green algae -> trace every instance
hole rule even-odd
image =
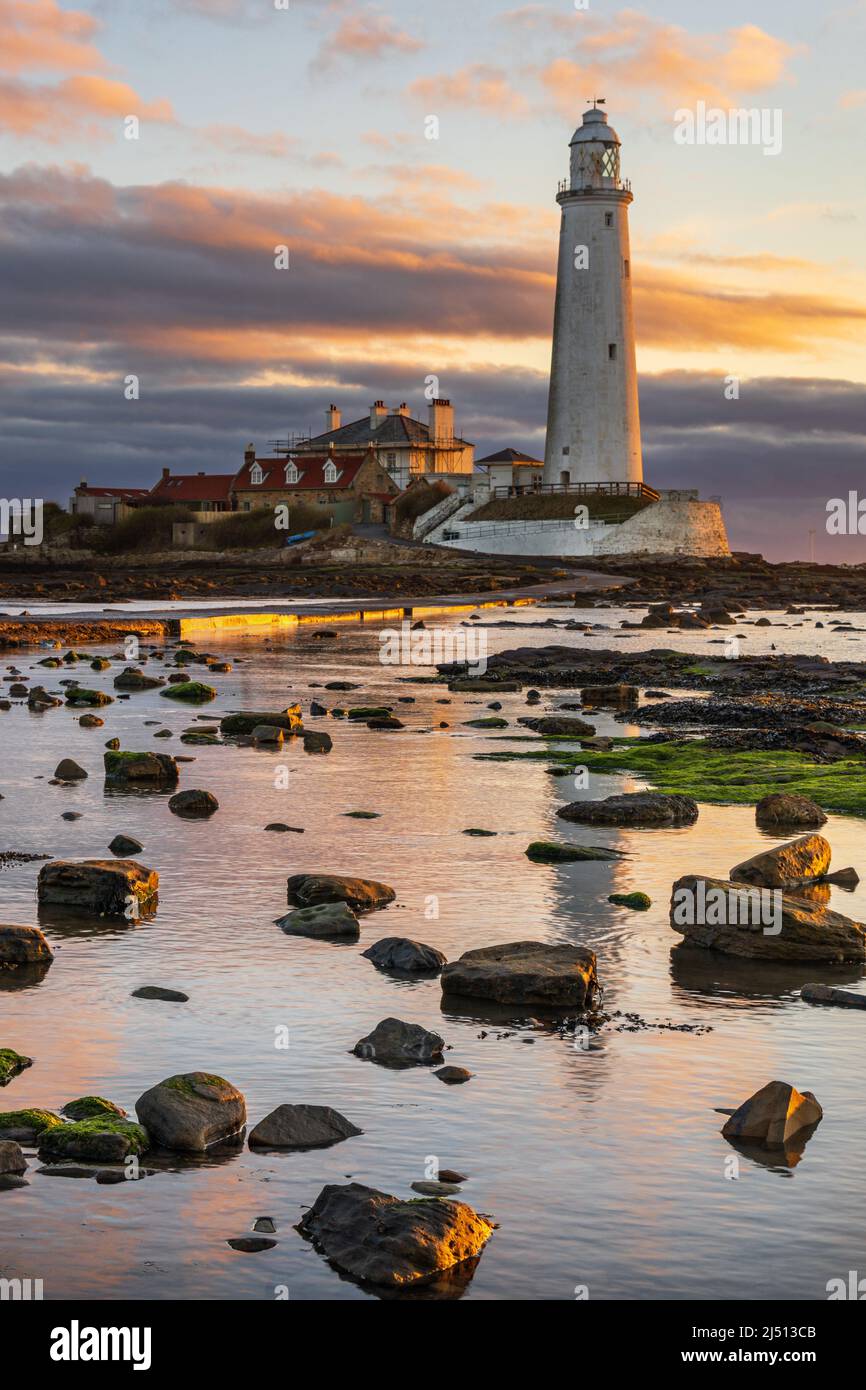
[[[214,699],[217,694],[216,688],[197,681],[174,682],[159,691],[162,697],[196,703],[202,703]]]
[[[0,1085],[4,1086],[24,1069],[32,1065],[32,1059],[17,1053],[13,1048],[0,1048]]]
[[[53,1158],[76,1158],[84,1160],[105,1161],[130,1154],[140,1155],[149,1148],[149,1140],[145,1128],[133,1121],[108,1115],[100,1115],[94,1117],[45,1129],[39,1135],[40,1154]],[[125,1143],[124,1154],[118,1154],[119,1147],[115,1142],[117,1136],[121,1136]]]
[[[627,893],[616,893],[609,895],[608,902],[635,910],[646,911],[653,905],[648,895],[639,891]]]
[[[55,1113],[37,1108],[27,1108],[14,1111],[0,1112],[0,1138],[4,1131],[23,1129],[28,1129],[40,1133],[50,1128],[61,1126],[63,1122]]]
[[[103,1116],[123,1118],[126,1114],[121,1108],[112,1102],[100,1096],[88,1095],[71,1101],[62,1107],[62,1114],[71,1120],[78,1121]]]
[[[849,758],[828,764],[816,763],[806,755],[791,750],[745,751],[712,748],[706,740],[673,741],[666,743],[651,743],[645,739],[618,739],[615,747],[605,753],[585,748],[575,753],[549,747],[525,752],[516,751],[474,755],[478,758],[497,761],[541,761],[571,769],[582,767],[597,773],[630,773],[643,777],[654,788],[666,794],[683,794],[707,803],[748,805],[780,790],[809,797],[827,811],[866,817],[866,762]]]

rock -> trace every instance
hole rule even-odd
[[[258,1253],[273,1248],[279,1243],[275,1240],[260,1236],[247,1236],[229,1239],[225,1242],[233,1249],[242,1253]]]
[[[95,1162],[123,1161],[129,1154],[140,1155],[149,1148],[148,1134],[142,1125],[126,1119],[108,1116],[96,1117],[45,1129],[38,1136],[39,1155],[43,1160],[72,1159]]]
[[[827,817],[821,808],[807,797],[794,794],[776,793],[764,797],[756,805],[756,821],[759,826],[770,827],[780,826],[787,827],[818,827],[826,822]]]
[[[492,1225],[465,1203],[438,1199],[405,1201],[355,1182],[343,1185],[326,1185],[296,1228],[338,1269],[359,1281],[397,1289],[428,1282],[465,1261],[477,1258],[493,1231]]]
[[[65,1104],[60,1113],[70,1120],[76,1121],[104,1116],[125,1118],[127,1112],[112,1102],[102,1097],[90,1095],[76,1099]]]
[[[4,1086],[22,1071],[32,1065],[32,1059],[21,1054],[10,1048],[0,1047],[0,1086]]]
[[[579,801],[560,807],[557,811],[558,817],[572,822],[626,827],[635,826],[657,827],[664,826],[686,826],[697,820],[699,812],[697,803],[691,797],[650,792],[614,794],[602,800]]]
[[[302,728],[301,709],[298,703],[280,711],[272,712],[239,712],[223,717],[220,721],[220,730],[222,734],[230,736],[251,734],[256,727],[261,725],[276,726],[290,733],[298,731]]]
[[[19,1144],[14,1140],[0,1140],[0,1177],[11,1175],[20,1175],[27,1170],[28,1165]]]
[[[312,754],[327,753],[331,751],[333,744],[331,737],[328,733],[304,730],[303,735],[303,746],[305,751]]]
[[[339,938],[357,940],[360,934],[360,926],[357,918],[346,902],[336,902],[332,903],[322,903],[290,912],[275,922],[287,934],[316,938]]]
[[[261,724],[255,726],[251,732],[250,736],[254,742],[263,743],[279,747],[283,745],[285,734],[284,729],[275,725]]]
[[[38,927],[4,924],[0,926],[0,969],[37,964],[49,964],[53,958],[53,952],[42,931]]]
[[[537,1003],[553,1005],[569,1005],[581,1010],[591,1007],[594,994],[598,987],[595,955],[591,951],[570,945],[523,941],[469,951],[444,967],[441,979],[444,994],[481,998],[507,1003]]]
[[[504,728],[508,726],[508,720],[497,716],[486,716],[462,722],[464,727],[479,728],[479,729],[490,728]]]
[[[462,833],[469,836],[476,837],[495,837],[498,832],[476,827],[471,827],[463,830]]]
[[[160,690],[161,697],[184,701],[191,703],[203,703],[214,699],[217,694],[217,689],[201,682],[191,681],[183,681],[171,684]]]
[[[537,718],[523,717],[518,719],[518,723],[531,729],[542,736],[567,736],[578,738],[594,735],[596,731],[594,726],[585,721],[575,717],[566,715],[551,715]]]
[[[825,884],[834,884],[842,887],[848,891],[852,891],[859,883],[860,879],[858,873],[850,867],[845,869],[834,871],[823,876],[822,882]]]
[[[405,726],[402,721],[393,716],[388,715],[386,716],[377,716],[366,721],[367,727],[371,730],[402,730]]]
[[[181,817],[189,819],[209,817],[219,809],[219,802],[212,792],[200,789],[188,789],[177,793],[169,799],[168,807],[171,812]]]
[[[122,834],[117,834],[107,848],[113,853],[121,857],[127,857],[141,852],[143,848],[142,844],[133,838]]]
[[[120,859],[112,861],[89,860],[79,861],[50,861],[40,870],[37,886],[38,901],[42,904],[69,907],[102,914],[126,914],[130,898],[136,898],[139,908],[155,905],[159,879],[158,873],[131,859]]]
[[[454,1195],[460,1191],[459,1184],[443,1181],[422,1180],[411,1183],[411,1189],[425,1196],[444,1197]]]
[[[327,903],[346,902],[355,912],[365,912],[381,908],[394,900],[396,896],[394,889],[383,883],[339,875],[321,874],[297,874],[287,879],[287,892],[288,902],[303,907]]]
[[[769,888],[791,888],[811,882],[824,876],[829,869],[831,857],[831,846],[825,838],[817,834],[811,834],[762,852],[735,866],[730,872],[730,879],[734,882]]]
[[[759,890],[736,883],[690,874],[675,881],[672,890],[670,916],[671,926],[693,945],[743,957],[786,960],[792,962],[866,960],[866,927],[840,914],[801,898],[773,890],[779,896],[762,902],[767,922],[760,922],[761,896]]]
[[[54,777],[60,780],[66,781],[86,779],[88,774],[79,764],[72,759],[68,758],[64,758],[58,764],[54,772]]]
[[[580,692],[582,704],[603,707],[611,707],[637,704],[639,694],[637,686],[626,684],[617,684],[613,685],[599,685],[583,687]]]
[[[367,721],[377,718],[387,718],[391,716],[392,711],[390,707],[378,706],[360,706],[356,707],[350,707],[347,712],[347,716],[350,721]]]
[[[160,678],[146,676],[139,668],[127,668],[115,677],[113,683],[114,687],[121,690],[140,691],[161,687],[165,682]]]
[[[63,1122],[59,1116],[52,1112],[32,1108],[15,1111],[0,1112],[0,1138],[28,1144],[33,1143],[44,1130],[53,1126],[60,1126]]]
[[[633,892],[622,894],[612,894],[607,898],[610,903],[641,911],[648,910],[652,905],[651,900],[648,895],[642,892]]]
[[[792,1085],[774,1080],[763,1087],[740,1106],[726,1122],[721,1132],[728,1139],[759,1143],[768,1148],[784,1147],[785,1143],[800,1130],[819,1122],[824,1114],[812,1092],[799,1093]]]
[[[276,822],[271,822],[264,827],[265,832],[273,832],[286,833],[290,832],[297,833],[304,833],[303,828],[291,826],[284,823]]]
[[[363,1132],[332,1107],[303,1104],[282,1104],[255,1126],[249,1137],[249,1147],[308,1149],[328,1146]]]
[[[465,1068],[454,1065],[446,1065],[432,1073],[439,1079],[446,1084],[461,1084],[471,1079],[473,1074]]]
[[[617,860],[623,856],[622,852],[594,846],[585,846],[546,841],[535,841],[528,846],[525,852],[526,856],[534,862],[544,863]]]
[[[158,986],[146,985],[132,991],[131,997],[149,1000],[155,1000],[169,1002],[188,1002],[189,996],[182,992]]]
[[[376,942],[361,954],[383,970],[407,973],[437,973],[447,962],[445,955],[436,948],[407,938],[395,937],[387,937]]]
[[[79,725],[84,728],[92,728],[104,726],[104,720],[97,716],[92,714],[85,714],[79,717]]]
[[[168,1077],[144,1093],[136,1103],[136,1113],[155,1143],[167,1149],[202,1153],[210,1146],[235,1134],[242,1129],[246,1121],[246,1108],[243,1095],[230,1083],[218,1076],[197,1071]]]
[[[68,821],[73,821],[82,818],[82,813],[66,811],[61,814],[61,818]]]
[[[861,1009],[866,1009],[866,995],[851,992],[817,983],[811,983],[803,986],[801,990],[801,999],[809,1003],[833,1005],[850,1008]]]
[[[390,1017],[381,1021],[372,1032],[357,1042],[352,1050],[355,1055],[389,1066],[407,1066],[417,1064],[425,1064],[441,1059],[444,1042],[439,1035],[425,1029],[420,1025]]]
[[[81,687],[73,684],[67,691],[66,704],[71,707],[87,706],[92,707],[101,707],[114,702],[113,698],[101,691]]]
[[[151,785],[160,786],[176,784],[179,778],[178,762],[170,755],[146,752],[108,750],[104,755],[105,782],[112,785]]]

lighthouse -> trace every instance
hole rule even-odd
[[[609,124],[598,97],[584,116],[570,143],[570,179],[561,183],[556,199],[562,209],[544,466],[544,484],[567,485],[582,484],[641,483],[643,477],[632,302],[628,212],[633,197],[629,183],[621,178],[619,137]]]

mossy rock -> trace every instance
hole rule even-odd
[[[462,830],[462,834],[473,837],[492,837],[496,836],[498,832],[491,831],[486,829],[473,827]]]
[[[370,707],[362,706],[348,708],[347,717],[351,720],[367,720],[373,718],[386,718],[392,715],[392,709],[389,707]]]
[[[534,862],[546,863],[592,861],[609,861],[621,858],[621,852],[593,846],[573,845],[564,843],[545,841],[533,841],[525,851],[527,857]]]
[[[61,1114],[74,1122],[101,1116],[112,1116],[125,1119],[126,1112],[120,1107],[103,1097],[88,1095],[69,1102],[62,1107]]]
[[[653,789],[663,793],[686,795],[704,803],[752,805],[780,788],[810,798],[827,811],[866,817],[866,762],[848,758],[831,763],[815,763],[808,755],[791,750],[745,751],[712,748],[706,739],[675,740],[665,743],[650,743],[646,738],[620,738],[609,752],[584,748],[574,753],[549,747],[539,751],[507,751],[474,755],[480,760],[556,762],[569,771],[581,766],[598,773],[628,773],[642,776]]]
[[[504,728],[508,726],[508,720],[497,716],[489,716],[465,721],[463,721],[465,727],[482,729],[487,728]]]
[[[72,1158],[91,1162],[121,1161],[131,1154],[140,1155],[149,1148],[149,1139],[144,1127],[130,1120],[105,1115],[45,1129],[39,1134],[39,1154],[46,1159],[61,1159]]]
[[[0,1048],[0,1086],[5,1086],[14,1077],[24,1070],[32,1065],[32,1059],[22,1055],[10,1048]]]
[[[633,892],[629,893],[616,893],[609,895],[608,902],[634,910],[641,911],[648,910],[652,904],[648,895],[642,892]]]
[[[63,1122],[59,1116],[53,1112],[36,1108],[26,1108],[20,1110],[0,1112],[0,1139],[11,1139],[20,1142],[33,1142],[37,1137],[50,1128],[62,1126]]]
[[[342,814],[347,818],[361,819],[368,820],[380,818],[381,814],[376,812],[360,810],[356,810]]]
[[[113,702],[113,698],[104,692],[87,688],[75,686],[68,690],[66,704],[75,707],[86,706],[93,707],[100,707]]]
[[[186,681],[172,684],[161,690],[160,695],[165,698],[180,700],[192,703],[203,703],[214,699],[217,694],[216,688],[197,681]]]

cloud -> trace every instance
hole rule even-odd
[[[148,103],[128,84],[98,76],[82,76],[68,77],[56,84],[35,85],[0,77],[0,128],[19,136],[39,139],[49,143],[58,143],[74,134],[97,138],[105,134],[100,125],[108,118],[136,115],[139,119],[171,124],[175,119],[170,102],[164,100]]]
[[[388,17],[368,8],[357,14],[349,14],[343,18],[335,31],[324,39],[311,65],[315,69],[324,70],[333,66],[340,60],[356,62],[377,61],[397,53],[409,54],[420,51],[424,46],[421,40],[396,27]]]
[[[433,111],[448,107],[475,108],[494,111],[500,115],[518,115],[529,109],[526,99],[511,86],[507,75],[502,69],[484,64],[474,64],[458,70],[454,73],[416,79],[408,88],[408,95]]]
[[[64,10],[53,0],[0,0],[0,72],[18,74],[28,69],[59,71],[70,73],[104,68],[104,58],[90,41],[98,29],[97,21],[90,15],[81,11]]]

